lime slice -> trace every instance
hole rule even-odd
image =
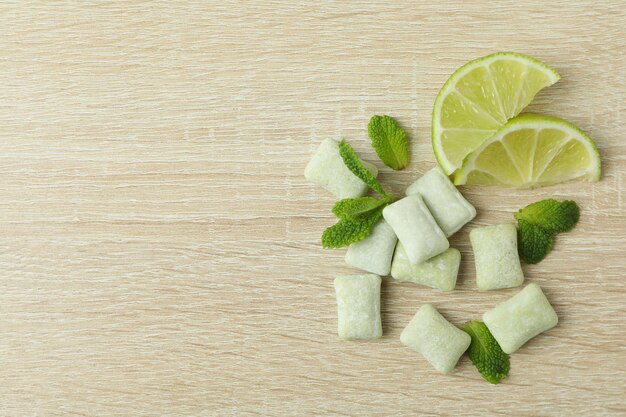
[[[439,164],[448,175],[458,169],[467,155],[476,149],[510,119],[520,113],[532,100],[540,90],[555,83],[560,78],[559,74],[541,62],[533,58],[513,52],[500,52],[470,61],[454,72],[441,89],[435,101],[432,119],[432,143],[434,152]]]
[[[494,135],[468,156],[463,165],[455,175],[455,184],[468,184],[501,185],[522,188],[534,188],[574,180],[599,181],[601,173],[601,164],[598,152],[592,139],[574,125],[564,120],[554,117],[531,114],[522,114],[507,123]]]

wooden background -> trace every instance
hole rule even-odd
[[[182,1],[1,2],[0,15],[0,416],[102,415],[233,416],[401,416],[434,415],[605,416],[626,414],[625,248],[624,183],[626,171],[623,117],[626,113],[626,4],[623,0],[555,1],[406,2]],[[561,72],[562,81],[540,94],[529,110],[565,117],[596,139],[604,163],[601,183],[564,185],[533,191],[472,187],[461,189],[479,211],[476,220],[451,240],[464,254],[457,290],[448,294],[386,279],[382,288],[384,338],[369,344],[337,341],[333,276],[353,271],[343,263],[344,250],[321,250],[319,236],[332,221],[332,196],[304,181],[303,169],[321,139],[346,137],[363,157],[382,166],[367,143],[366,124],[373,114],[391,114],[409,131],[413,158],[410,167],[399,174],[382,167],[381,182],[399,196],[413,179],[435,165],[430,145],[430,116],[435,94],[454,69],[469,60],[502,49],[534,55]],[[466,357],[451,375],[438,375],[421,357],[400,344],[398,335],[420,305],[433,302],[448,319],[459,326],[519,291],[477,292],[467,232],[474,226],[513,221],[513,211],[545,196],[574,199],[583,207],[581,221],[573,232],[559,236],[551,256],[538,265],[525,267],[526,281],[541,284],[560,317],[560,326],[533,340],[512,356],[510,378],[496,387],[482,380]]]

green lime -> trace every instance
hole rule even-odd
[[[520,113],[532,100],[540,90],[555,83],[560,78],[559,74],[543,63],[531,57],[511,52],[500,52],[468,62],[452,74],[440,91],[435,101],[432,119],[432,144],[435,155],[443,170],[449,175],[458,169],[467,155],[476,149],[510,119]]]
[[[455,173],[455,184],[470,184],[501,185],[522,188],[534,188],[573,180],[598,181],[601,175],[601,164],[599,155],[593,140],[573,124],[559,118],[532,114],[522,114],[508,122],[490,138],[466,158],[462,168]]]

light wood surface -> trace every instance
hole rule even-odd
[[[0,416],[102,415],[235,416],[416,416],[420,415],[599,416],[626,415],[625,247],[624,185],[625,173],[626,4],[623,0],[505,2],[422,2],[166,1],[3,2],[0,6],[0,228]],[[318,240],[324,228],[333,223],[331,195],[303,180],[304,167],[321,139],[346,137],[364,158],[379,164],[383,184],[399,196],[411,181],[435,164],[430,145],[430,116],[435,94],[454,69],[470,59],[504,49],[534,55],[559,71],[563,80],[540,94],[529,110],[560,116],[577,124],[597,141],[605,170],[601,183],[564,185],[533,191],[470,187],[461,190],[479,211],[475,221],[451,239],[464,255],[457,290],[447,294],[385,279],[382,296],[384,335],[380,341],[365,343],[337,341],[333,276],[353,271],[343,263],[344,250],[322,250]],[[561,319],[558,327],[531,341],[512,357],[510,378],[496,387],[482,380],[466,357],[451,375],[438,375],[423,358],[401,345],[398,335],[420,305],[433,302],[451,322],[460,326],[518,291],[477,292],[467,233],[474,226],[513,221],[513,211],[545,196],[578,201],[583,211],[575,231],[559,236],[550,257],[535,266],[524,266],[527,281],[541,284]],[[413,158],[409,169],[393,174],[376,159],[366,136],[366,123],[373,114],[391,114],[409,131]]]

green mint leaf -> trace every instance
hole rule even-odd
[[[387,205],[393,201],[393,199],[389,197],[385,197],[382,199],[378,199],[366,196],[367,197],[349,198],[338,201],[333,207],[332,211],[338,218],[347,220],[354,219],[369,213],[383,205]]]
[[[579,208],[575,202],[570,200],[559,202],[553,199],[546,199],[531,204],[520,210],[514,215],[517,220],[523,220],[541,227],[546,231],[552,234],[568,231],[572,229],[579,220],[580,212]]]
[[[552,248],[553,239],[552,234],[548,232],[542,227],[522,219],[518,219],[518,252],[521,260],[529,264],[536,264],[545,258]]]
[[[323,232],[322,239],[322,244],[324,248],[337,248],[346,246],[361,240],[368,236],[376,222],[380,220],[384,206],[382,206],[367,214],[353,219],[341,219],[334,225],[328,228]]]
[[[340,154],[345,164],[351,172],[366,184],[373,190],[382,196],[386,196],[387,195],[380,184],[368,169],[367,170],[358,157],[354,150],[345,140],[341,140],[339,147]]]
[[[402,170],[409,164],[409,146],[407,141],[405,132],[392,117],[386,115],[382,116],[374,115],[368,124],[368,132],[373,147],[382,161],[389,167],[395,170]]]
[[[541,261],[551,251],[554,234],[571,230],[579,220],[580,212],[579,208],[575,202],[570,200],[559,202],[553,199],[545,199],[531,204],[518,211],[514,216],[517,220],[518,238],[518,251],[521,259],[526,263],[535,264]]]
[[[498,383],[507,376],[510,368],[509,357],[505,352],[503,352],[500,346],[484,323],[477,321],[471,321],[464,324],[464,330],[471,336],[471,343],[468,350],[468,354],[471,360],[483,378],[493,384]]]

